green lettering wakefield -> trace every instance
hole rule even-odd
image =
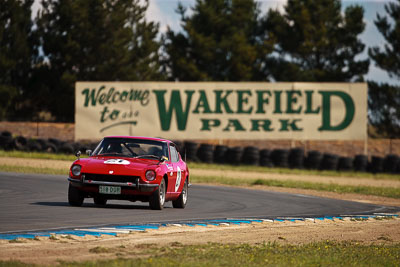
[[[274,108],[269,110],[274,114],[317,114],[321,113],[321,118],[322,125],[317,129],[320,131],[339,131],[348,127],[351,123],[355,114],[355,107],[353,99],[347,93],[340,91],[318,91],[322,98],[322,105],[317,107],[313,105],[312,96],[315,91],[304,91],[306,100],[306,104],[303,108],[299,103],[299,98],[303,96],[303,92],[296,90],[279,91],[261,90],[256,91],[256,107],[249,106],[249,100],[252,96],[252,91],[248,90],[213,90],[215,107],[211,107],[205,91],[203,90],[196,91],[199,95],[197,102],[191,111],[192,100],[195,90],[187,90],[183,91],[186,102],[185,106],[182,105],[181,90],[172,90],[168,105],[165,96],[167,90],[152,90],[156,97],[161,127],[163,131],[169,131],[173,113],[175,113],[177,122],[177,127],[179,131],[185,130],[189,117],[190,111],[195,114],[220,114],[224,113],[229,114],[267,114],[268,109],[264,107],[270,104],[270,96],[274,101]],[[332,125],[331,118],[331,98],[337,97],[343,101],[345,108],[345,115],[343,120],[337,125]],[[290,120],[280,120],[281,126],[280,131],[303,131],[296,123],[302,121],[299,119]],[[271,125],[269,120],[252,120],[252,126],[251,131],[257,131],[260,127],[265,131],[272,131]],[[209,120],[201,119],[203,127],[199,130],[206,131],[211,130],[211,127],[216,127],[220,126],[220,121],[216,119]],[[232,127],[236,131],[243,131],[245,130],[237,119],[230,119],[227,126],[222,130],[229,131]],[[286,97],[286,110],[282,109],[280,101]],[[236,94],[237,102],[229,101],[229,96]]]

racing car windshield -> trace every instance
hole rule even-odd
[[[139,139],[123,138],[104,138],[99,144],[93,152],[91,156],[97,156],[101,155],[103,156],[134,157],[156,159],[160,159],[164,156],[168,158],[168,152],[167,143],[159,141]]]

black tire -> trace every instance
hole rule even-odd
[[[352,171],[353,169],[353,158],[347,157],[340,157],[338,163],[338,170],[341,171]]]
[[[27,142],[27,146],[29,151],[34,152],[40,152],[42,151],[42,147],[39,142],[36,141],[38,140],[30,139]]]
[[[162,210],[164,206],[165,202],[166,185],[165,180],[163,178],[158,189],[154,191],[154,192],[150,197],[149,201],[149,205],[152,210]]]
[[[230,147],[227,152],[226,155],[226,162],[230,164],[236,165],[240,164],[242,156],[243,151],[241,147]]]
[[[187,202],[188,192],[188,180],[186,179],[181,193],[178,199],[173,201],[172,202],[174,208],[181,208],[181,209],[185,208]]]
[[[324,156],[323,157],[321,163],[321,167],[320,165],[321,170],[337,170],[339,158],[337,155],[333,154],[326,153],[322,155]]]
[[[201,144],[197,152],[197,155],[200,160],[201,161],[207,163],[212,163],[213,161],[214,148],[213,145],[207,144]]]
[[[84,194],[78,189],[70,184],[69,183],[68,196],[68,201],[71,206],[82,206],[82,205],[84,201]]]
[[[383,168],[384,172],[391,173],[396,173],[397,169],[397,165],[398,166],[400,162],[400,158],[396,155],[392,154],[388,154],[384,159],[383,164]]]
[[[217,145],[215,148],[213,158],[214,156],[214,162],[219,163],[225,163],[226,158],[226,154],[228,150],[228,147],[223,145]]]
[[[262,166],[269,167],[273,167],[273,165],[271,161],[270,154],[271,154],[271,150],[267,149],[264,149],[260,150],[260,165]]]
[[[73,145],[69,143],[66,143],[62,145],[61,146],[59,150],[59,152],[66,154],[74,154],[74,150],[75,152]]]
[[[0,135],[0,149],[9,150],[13,149],[13,140],[11,136],[8,136]]]
[[[23,151],[27,150],[27,140],[26,138],[22,136],[17,136],[19,137],[14,138],[13,143],[13,145],[16,150]]]
[[[93,200],[95,204],[96,205],[101,206],[105,206],[107,202],[107,199],[99,196],[100,197],[94,197]]]
[[[260,159],[260,153],[258,148],[251,146],[247,146],[249,147],[245,147],[243,154],[242,161],[244,164],[251,165],[259,165]]]
[[[289,166],[288,162],[289,156],[289,151],[285,149],[274,149],[271,153],[271,159],[275,167],[287,168]]]
[[[301,169],[303,169],[304,165],[304,157],[305,159],[304,153],[304,149],[300,148],[292,148],[294,149],[290,149],[289,154],[288,162],[290,168]]]
[[[50,153],[57,153],[58,151],[57,147],[53,143],[47,142],[43,148],[41,149],[45,152]]]
[[[365,155],[356,155],[354,159],[353,166],[354,164],[354,170],[356,171],[363,172],[367,171],[368,163],[368,157]]]
[[[383,166],[384,158],[377,156],[372,156],[371,158],[371,162],[369,164],[368,168],[369,172],[376,173],[381,173],[383,170]]]
[[[2,133],[1,131],[1,136],[12,137],[12,136],[11,132],[7,131],[3,131]]]
[[[186,159],[189,161],[196,161],[198,160],[197,155],[198,144],[194,142],[190,142],[188,141],[184,143],[184,152],[183,156],[184,156],[186,152]]]
[[[313,150],[312,150],[310,151],[309,151],[306,158],[305,157],[304,166],[308,169],[320,169],[321,162],[323,157],[321,152]]]

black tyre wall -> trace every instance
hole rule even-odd
[[[189,161],[196,161],[198,160],[197,155],[198,144],[194,142],[192,142],[186,141],[184,147],[184,152],[183,157],[186,152],[186,159]]]
[[[369,172],[375,173],[379,173],[383,172],[383,165],[384,159],[382,157],[376,156],[372,156],[371,159],[371,163],[370,161],[369,166],[368,168]]]
[[[214,148],[213,145],[207,144],[201,144],[197,152],[197,156],[200,160],[201,161],[207,163],[212,163],[213,161]]]
[[[239,164],[240,164],[242,156],[243,151],[241,147],[232,147],[230,148],[229,148],[226,155],[226,159],[227,163],[236,165]]]
[[[260,154],[259,149],[255,147],[251,146],[248,146],[247,148],[246,146],[243,152],[242,161],[244,164],[251,165],[257,165],[259,164]]]
[[[353,158],[347,157],[340,157],[338,163],[338,170],[341,171],[352,171],[353,169]]]
[[[338,161],[339,157],[338,156],[333,154],[332,154],[327,153],[323,154],[323,157],[321,162],[320,169],[325,170],[336,170],[338,166]]]
[[[218,145],[215,147],[214,154],[214,162],[219,163],[225,163],[226,161],[226,154],[228,150],[228,146]]]
[[[295,149],[291,149],[289,153],[289,166],[290,168],[303,169],[304,165],[304,149],[300,148],[293,148]]]
[[[260,151],[260,165],[262,166],[269,167],[273,167],[273,164],[270,157],[271,153],[272,152],[268,149],[263,149],[261,150]]]
[[[304,166],[308,169],[320,169],[320,167],[323,156],[321,152],[313,150],[312,150],[310,151],[309,151],[306,158],[305,157]]]
[[[354,164],[354,170],[356,171],[363,172],[367,171],[368,163],[368,157],[365,155],[356,155],[354,159],[353,166]]]
[[[287,168],[289,166],[288,162],[289,156],[289,151],[285,149],[274,149],[271,153],[271,158],[274,166],[277,167]]]
[[[396,155],[392,154],[388,154],[384,159],[383,164],[383,171],[389,173],[395,173],[397,172],[397,168],[400,162],[400,158]]]

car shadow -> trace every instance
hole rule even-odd
[[[97,205],[93,203],[84,203],[81,208],[91,208],[112,209],[134,209],[151,210],[149,206],[147,205],[131,205],[119,204],[115,204]],[[76,207],[72,206],[67,202],[35,202],[30,204],[32,205],[47,206],[61,207],[65,207],[78,208]],[[167,209],[170,207],[165,207],[163,208]]]

